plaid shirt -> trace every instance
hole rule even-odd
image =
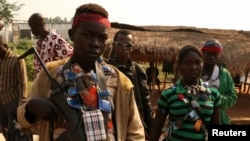
[[[0,104],[6,104],[13,101],[26,95],[27,81],[27,74],[25,61],[22,59],[23,60],[18,60],[18,55],[14,53],[13,53],[9,48],[3,58],[0,58]]]

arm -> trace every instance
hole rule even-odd
[[[144,121],[147,127],[146,131],[148,132],[146,133],[149,133],[151,128],[151,125],[153,121],[153,116],[152,107],[150,99],[150,95],[149,90],[147,84],[147,77],[145,72],[141,67],[137,66],[136,70],[137,70],[138,83],[140,90],[142,102],[143,109],[143,113]]]
[[[220,121],[220,107],[218,106],[219,107],[215,107],[211,118],[211,124],[221,124]]]
[[[211,119],[211,124],[221,124],[221,114],[220,110],[221,102],[221,97],[219,91],[217,89],[213,89],[212,92],[214,98],[213,99],[214,103],[214,107],[213,112]]]
[[[229,72],[225,69],[223,69],[221,74],[220,77],[221,82],[219,90],[221,98],[221,108],[222,110],[232,107],[237,102],[238,98],[236,94],[236,90],[235,89],[233,80]]]
[[[126,141],[145,141],[145,135],[144,130],[141,119],[140,120],[139,112],[137,106],[135,102],[134,94],[132,88],[130,92],[129,102],[130,104],[129,109],[129,113],[128,118],[129,116],[128,122],[127,133],[126,137]]]
[[[115,93],[115,95],[113,95],[114,100],[115,112],[116,131],[118,140],[125,141],[145,141],[145,134],[144,129],[142,124],[137,106],[135,100],[133,85],[129,78],[124,75],[121,71],[114,67],[112,67],[118,75],[115,77],[114,76],[109,80],[111,83],[108,83],[108,87],[113,87],[113,85],[114,81],[116,81],[117,81],[117,87]],[[112,78],[114,80],[113,82],[112,82]],[[117,78],[119,79],[115,79],[113,78]]]
[[[60,115],[60,114],[55,106],[48,98],[50,95],[50,82],[47,76],[43,70],[38,74],[38,75],[36,79],[33,82],[32,87],[28,96],[26,99],[22,99],[18,107],[17,112],[17,116],[19,123],[22,128],[31,128],[37,125],[35,124],[42,119],[43,120],[48,120],[52,118],[59,117],[56,115]]]
[[[26,106],[27,104],[32,98],[37,97],[43,97],[39,95],[41,94],[40,93],[39,89],[42,88],[40,76],[42,75],[40,74],[44,72],[42,70],[38,75],[36,79],[33,82],[31,89],[27,98],[21,100],[18,107],[17,112],[17,116],[19,123],[22,128],[33,128],[31,127],[35,126],[35,122],[33,121],[38,121],[35,118],[31,117],[29,117],[33,119],[27,119],[26,114]],[[47,88],[42,89],[44,90]],[[43,91],[43,92],[47,93],[44,91]]]
[[[166,118],[168,114],[168,111],[164,111],[163,113],[163,109],[159,108],[156,111],[156,115],[153,121],[153,123],[150,134],[149,135],[149,141],[158,141],[159,138],[162,132],[162,128],[165,122]]]
[[[156,76],[155,77],[157,78],[159,74],[159,71],[157,67],[155,67],[156,69]]]
[[[19,59],[16,65],[17,68],[16,69],[17,74],[16,77],[17,75],[18,89],[19,99],[24,98],[26,96],[27,90],[27,74],[26,65],[24,59],[20,60]]]

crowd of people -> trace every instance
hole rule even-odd
[[[34,58],[35,78],[29,91],[27,91],[27,73],[25,61],[20,55],[13,53],[8,47],[2,36],[0,36],[0,66],[5,66],[0,68],[0,126],[7,141],[16,141],[18,137],[14,138],[9,126],[12,121],[17,121],[18,134],[23,136],[23,140],[32,141],[32,134],[38,134],[41,141],[99,141],[103,140],[114,141],[137,141],[180,140],[184,141],[191,140],[202,141],[207,140],[207,133],[206,126],[212,124],[230,124],[230,119],[225,111],[236,104],[237,98],[233,80],[225,65],[219,63],[219,58],[222,52],[223,47],[217,39],[206,40],[202,48],[192,45],[184,45],[178,53],[177,71],[181,76],[172,87],[160,90],[159,70],[150,59],[149,66],[145,71],[142,66],[131,57],[134,45],[134,36],[131,31],[123,29],[115,32],[112,43],[112,52],[108,59],[103,59],[102,55],[106,46],[111,26],[108,11],[100,5],[93,3],[87,3],[77,7],[73,16],[72,26],[68,31],[72,46],[60,35],[45,28],[45,23],[40,13],[33,13],[27,21],[34,36],[38,36],[38,40],[34,48],[39,54]],[[160,96],[157,102],[157,108],[154,116],[150,96],[153,84],[157,85]]]

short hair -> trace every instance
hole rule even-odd
[[[28,21],[29,25],[31,22],[37,24],[45,25],[45,22],[43,16],[39,13],[33,13],[30,17]]]
[[[120,29],[122,30],[117,31],[114,36],[113,41],[116,41],[117,39],[117,37],[119,34],[126,35],[124,36],[129,35],[133,35],[131,31],[130,33],[130,31],[125,29]]]
[[[197,46],[191,45],[187,45],[183,47],[182,47],[179,53],[178,60],[178,64],[179,66],[182,62],[185,56],[190,52],[194,52],[198,54],[202,59],[204,62],[204,57],[201,51]]]
[[[78,7],[75,12],[73,19],[73,20],[79,15],[85,13],[97,14],[102,16],[106,18],[108,18],[109,15],[105,8],[100,5],[93,3],[87,3],[89,4],[84,4]]]

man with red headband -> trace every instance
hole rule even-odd
[[[133,90],[133,85],[129,79],[115,67],[107,64],[102,60],[101,56],[106,46],[110,24],[108,18],[108,12],[100,5],[90,3],[79,6],[76,10],[73,20],[72,28],[68,32],[70,38],[74,43],[74,48],[73,55],[68,58],[61,60],[47,63],[46,67],[55,81],[51,80],[46,71],[42,70],[38,75],[32,86],[28,99],[22,100],[18,108],[18,120],[22,128],[27,129],[33,129],[39,126],[39,140],[44,141],[134,141],[145,141],[144,130],[135,101]],[[54,83],[58,83],[56,89],[51,89]]]
[[[227,109],[235,105],[237,101],[238,97],[237,98],[236,91],[234,86],[234,82],[229,71],[225,68],[225,65],[217,62],[219,62],[219,58],[222,52],[222,48],[223,48],[221,44],[218,40],[214,39],[205,42],[201,50],[202,50],[205,59],[204,66],[202,74],[202,79],[209,84],[209,85],[218,89],[221,95],[221,124],[230,124],[230,120],[228,116],[225,111]]]

